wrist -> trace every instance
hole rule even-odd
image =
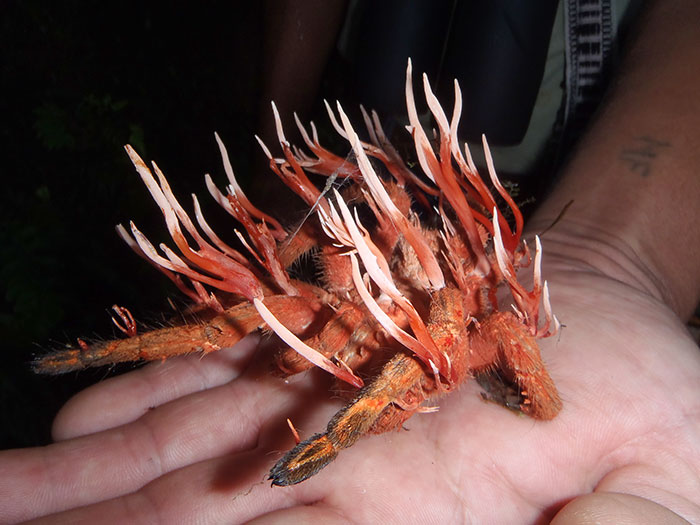
[[[651,264],[636,237],[601,225],[584,217],[564,217],[551,228],[547,229],[556,218],[547,214],[538,214],[528,223],[526,237],[531,237],[543,231],[547,230],[541,238],[543,249],[543,263],[548,269],[548,274],[567,273],[584,273],[613,280],[628,286],[666,305],[679,314],[686,309],[679,301],[663,275]]]

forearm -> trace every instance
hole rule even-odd
[[[265,5],[266,25],[261,102],[261,108],[264,139],[276,137],[276,133],[270,111],[270,100],[276,102],[284,123],[292,121],[291,112],[300,113],[303,121],[313,102],[321,82],[321,77],[329,57],[332,52],[346,9],[347,0],[320,0],[299,2],[287,0],[268,0]]]
[[[684,317],[690,314],[700,296],[700,180],[700,90],[700,4],[691,0],[656,2],[645,15],[618,78],[598,118],[578,148],[553,194],[543,204],[532,222],[533,229],[540,229],[553,220],[570,200],[574,201],[561,222],[546,235],[547,242],[556,246],[556,252],[585,262],[601,272],[629,283],[658,297]]]

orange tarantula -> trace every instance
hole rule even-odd
[[[289,346],[275,358],[279,373],[286,376],[317,366],[359,389],[353,400],[332,418],[325,431],[300,442],[271,469],[272,485],[294,485],[312,476],[363,435],[397,429],[416,412],[425,411],[424,400],[453,391],[469,376],[496,368],[519,389],[521,411],[537,419],[552,419],[562,408],[558,393],[541,359],[536,339],[554,334],[560,326],[549,304],[547,287],[540,274],[542,248],[536,237],[534,261],[521,237],[523,222],[521,213],[496,176],[486,141],[484,145],[492,189],[481,179],[466,147],[462,151],[456,136],[461,109],[461,93],[455,81],[455,106],[449,121],[423,75],[425,98],[438,129],[438,145],[434,148],[420,122],[414,100],[410,61],[405,82],[409,125],[420,167],[428,180],[413,174],[386,138],[376,113],[363,113],[370,141],[361,141],[339,104],[336,113],[326,104],[334,129],[349,142],[353,154],[344,159],[321,147],[313,122],[310,133],[296,120],[311,155],[287,143],[277,111],[273,107],[283,158],[274,157],[261,141],[272,170],[310,207],[309,219],[288,233],[277,220],[252,205],[237,183],[224,145],[216,136],[230,184],[224,195],[206,175],[208,192],[244,227],[247,236],[235,231],[250,257],[225,244],[208,225],[194,196],[195,224],[173,194],[164,175],[154,163],[152,172],[129,145],[125,149],[164,216],[170,234],[181,255],[161,244],[162,256],[132,222],[130,229],[116,227],[128,245],[169,277],[196,305],[198,321],[139,334],[127,309],[114,307],[126,339],[88,344],[80,340],[78,346],[41,357],[34,363],[37,372],[55,373],[125,361],[160,359],[193,352],[206,353],[232,346],[251,331],[267,326]],[[287,270],[304,253],[315,249],[321,284],[306,283],[290,277]],[[342,191],[321,191],[307,178],[307,172],[347,179]],[[533,262],[535,284],[530,292],[516,279],[516,270]],[[512,310],[500,310],[495,291],[503,284],[513,297]],[[498,196],[515,217],[513,230],[497,207]],[[385,355],[381,369],[368,379],[368,362]],[[379,176],[369,158],[381,162],[387,173]],[[421,220],[421,216],[434,215],[435,221]]]

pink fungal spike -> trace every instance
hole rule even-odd
[[[131,226],[132,234],[142,253],[154,263],[170,271],[182,274],[193,280],[208,284],[222,290],[242,295],[250,299],[262,295],[262,289],[258,279],[248,268],[212,247],[199,233],[172,193],[162,172],[155,166],[161,185],[157,184],[152,174],[143,161],[130,146],[126,146],[126,150],[145,184],[164,215],[170,235],[189,263],[174,258],[169,255],[167,259],[160,256],[152,245],[132,222]],[[189,244],[180,227],[181,220],[198,245],[198,249],[193,249]],[[189,264],[205,270],[209,275],[191,269]],[[170,249],[164,248],[166,255],[174,254]]]
[[[552,312],[547,286],[543,285],[541,273],[542,247],[538,236],[535,236],[536,249],[533,266],[533,289],[529,292],[518,282],[515,273],[515,267],[513,263],[513,254],[507,251],[504,246],[502,236],[498,225],[497,210],[494,209],[494,249],[499,269],[510,289],[517,306],[517,311],[522,317],[524,322],[529,328],[533,336],[544,337],[554,334],[558,331],[560,324]],[[544,307],[546,316],[544,326],[539,327],[539,315],[540,301]],[[552,323],[554,327],[550,330]]]
[[[206,221],[202,213],[197,197],[193,193],[192,197],[195,210],[195,216],[200,227],[217,248],[229,257],[246,266],[250,265],[249,264],[248,260],[239,252],[229,246],[219,238]],[[207,185],[212,184],[210,177],[208,175],[204,177],[207,181]]]
[[[515,202],[502,185],[497,177],[492,156],[485,136],[482,134],[482,140],[487,167],[491,181],[501,197],[505,200],[512,212],[516,223],[516,228],[515,232],[511,233],[509,228],[507,228],[509,236],[505,245],[508,250],[513,253],[520,241],[524,224],[524,220],[519,208]]]
[[[286,237],[286,233],[280,223],[273,217],[261,211],[251,204],[240,187],[234,174],[232,166],[226,149],[218,134],[219,133],[215,133],[215,138],[219,148],[226,175],[229,180],[232,190],[243,207],[248,213],[259,220],[263,220],[271,226],[273,236],[278,240],[282,240]]]
[[[430,208],[425,195],[437,196],[440,193],[438,189],[427,184],[417,176],[408,168],[398,152],[386,137],[378,115],[374,109],[371,113],[371,121],[364,107],[360,106],[366,126],[371,137],[372,142],[383,155],[376,155],[372,152],[368,151],[369,155],[375,156],[383,162],[398,184],[403,188],[406,184],[419,190],[414,195],[426,208]]]
[[[414,250],[425,271],[429,281],[430,288],[436,290],[445,287],[444,277],[437,261],[425,238],[417,227],[410,222],[397,207],[392,200],[371,165],[353,128],[347,116],[343,111],[339,103],[338,110],[343,123],[346,135],[353,148],[365,182],[369,188],[375,201],[390,219],[396,227],[405,237]]]
[[[409,120],[420,164],[427,176],[436,183],[454,210],[469,239],[470,246],[477,259],[476,268],[484,277],[490,273],[490,265],[485,254],[472,209],[469,205],[456,178],[451,165],[451,157],[439,161],[434,152],[418,118],[412,86],[412,67],[409,59],[406,81],[406,95]],[[432,103],[431,111],[437,112],[436,118],[441,114],[443,125],[447,122],[442,109],[438,110],[439,104],[431,100],[427,90],[426,95],[430,104]],[[450,151],[449,144],[449,134],[441,133],[441,152]]]
[[[260,138],[256,136],[257,141],[270,161],[270,169],[281,178],[284,183],[301,198],[309,207],[317,205],[325,207],[326,203],[319,190],[308,178],[299,162],[294,156],[288,143],[283,141],[279,142],[286,160],[280,159],[275,159]],[[283,139],[284,137],[280,122],[278,133]]]
[[[465,189],[473,200],[488,210],[492,209],[496,204],[493,196],[476,169],[467,144],[464,145],[466,160],[460,149],[457,134],[461,112],[462,102],[461,92],[458,81],[454,80],[455,100],[453,114],[449,129],[451,153],[457,164],[463,177],[459,182]],[[483,215],[478,213],[473,210],[476,220],[493,233],[490,221]],[[434,106],[439,105],[426,81],[426,96]],[[494,170],[492,180],[496,181],[494,185],[502,189]],[[503,217],[500,225],[505,228],[509,226]]]
[[[295,112],[294,116],[297,126],[305,142],[311,151],[316,155],[316,159],[306,156],[301,151],[295,153],[299,164],[309,171],[326,176],[351,177],[357,179],[360,175],[357,167],[353,163],[349,162],[344,158],[334,154],[321,146],[319,142],[314,124],[311,123],[313,134],[313,142]]]
[[[420,357],[426,361],[429,357],[433,362],[440,363],[440,370],[446,373],[449,368],[443,356],[438,350],[419,314],[411,303],[397,287],[393,279],[386,260],[371,242],[360,222],[357,215],[353,216],[345,203],[336,191],[336,199],[343,218],[343,223],[352,240],[352,244],[360,257],[370,277],[385,294],[406,314],[410,326],[416,338],[420,343],[420,347],[409,347]],[[363,296],[363,292],[358,288],[358,292]],[[373,309],[366,301],[367,307]]]
[[[296,336],[281,323],[270,311],[259,298],[253,298],[253,304],[261,317],[280,338],[298,353],[318,367],[332,374],[342,380],[358,388],[364,387],[364,382],[346,367],[340,367],[334,363],[317,351],[307,345]]]
[[[152,260],[141,248],[134,238],[128,232],[122,224],[118,224],[115,229],[120,238],[138,255],[145,260],[152,266],[162,273],[176,285],[179,290],[197,304],[201,304],[201,299],[198,293],[192,290],[186,286],[181,276],[163,267]]]
[[[228,199],[235,215],[239,222],[244,226],[260,257],[259,259],[281,290],[290,295],[298,295],[298,290],[292,284],[287,273],[282,264],[279,258],[275,241],[268,228],[265,222],[258,224],[254,222],[235,194],[229,194]]]
[[[379,305],[369,291],[360,273],[358,261],[354,254],[351,254],[353,281],[359,294],[365,305],[374,317],[387,332],[400,343],[411,351],[428,366],[435,368],[434,361],[443,362],[443,367],[441,371],[445,377],[449,378],[449,363],[437,349],[424,326],[418,329],[422,340],[429,343],[427,347],[422,341],[412,336],[399,327],[395,322]]]

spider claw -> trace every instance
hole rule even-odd
[[[111,317],[112,321],[117,328],[129,337],[133,337],[137,335],[137,329],[136,324],[132,315],[128,309],[124,307],[121,307],[115,304],[112,308],[122,321],[123,325],[116,320],[114,316]]]
[[[325,467],[337,457],[338,451],[333,445],[326,434],[316,434],[307,440],[300,442],[281,459],[276,463],[270,471],[268,479],[272,481],[271,486],[290,486],[301,482],[316,474]]]

